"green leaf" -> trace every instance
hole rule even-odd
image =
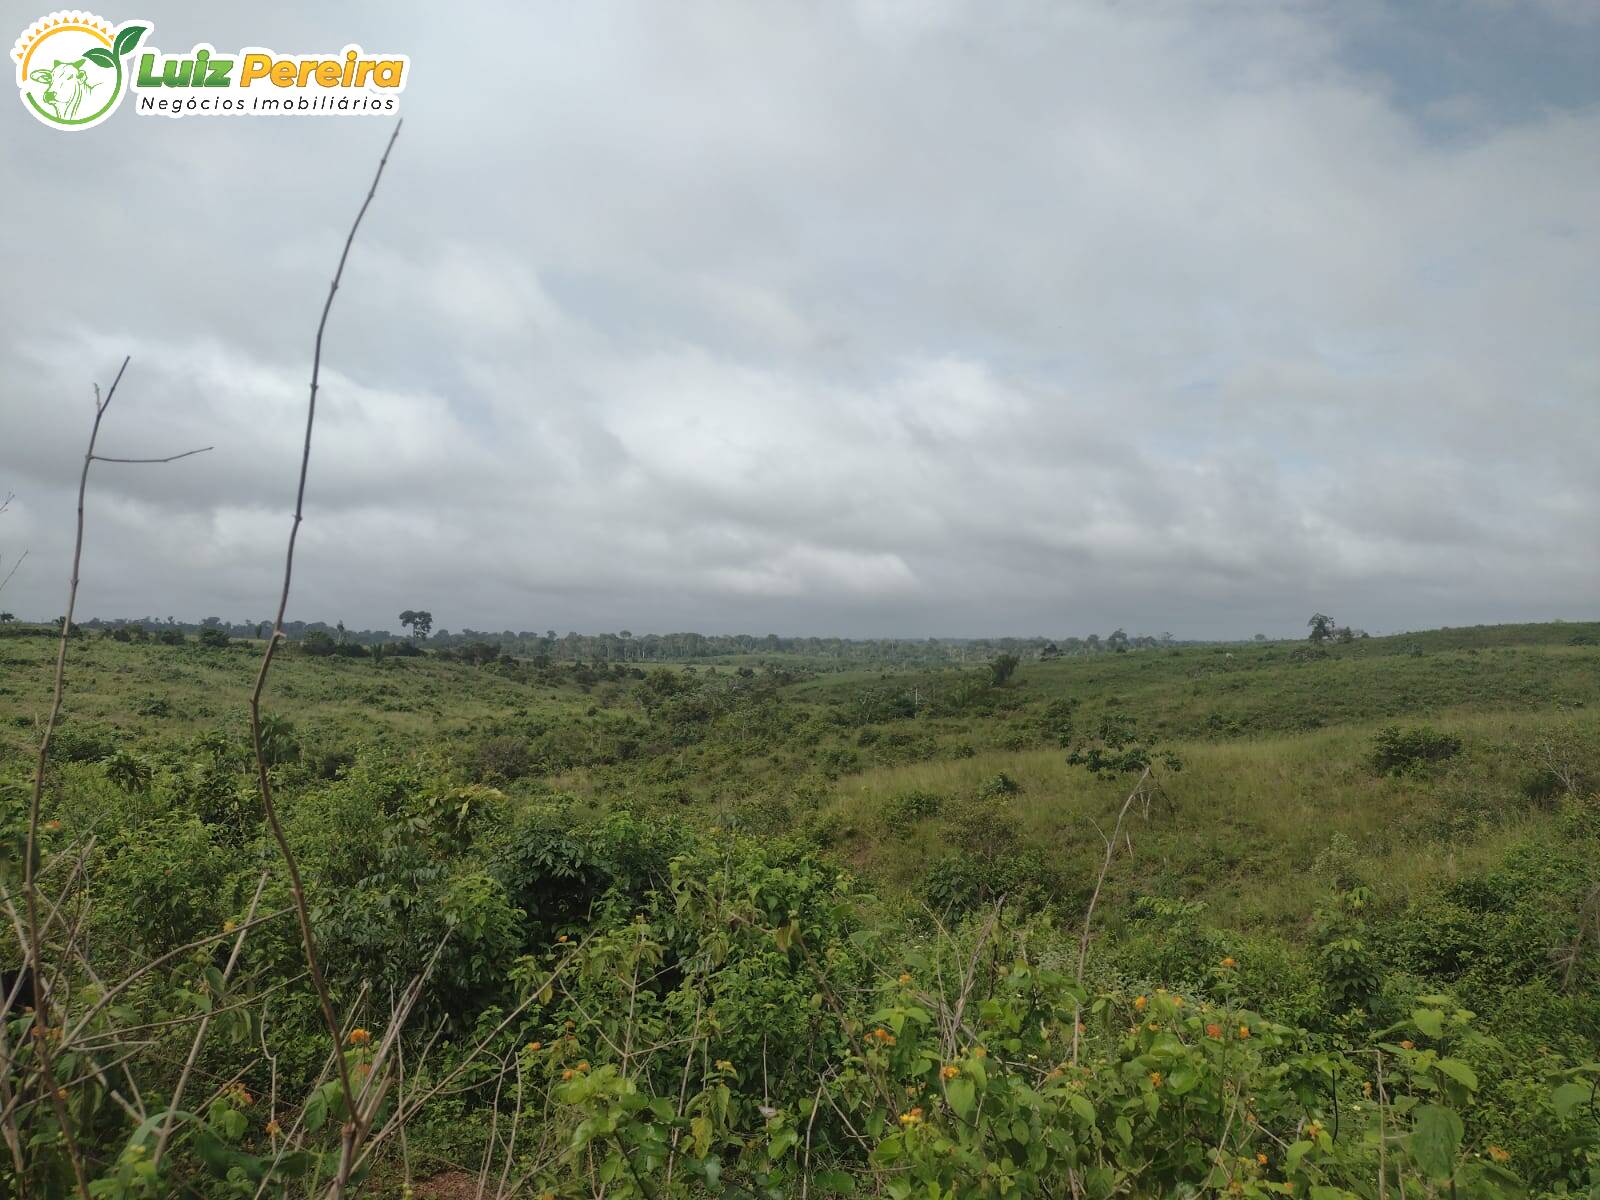
[[[316,1132],[326,1122],[327,1114],[327,1099],[320,1089],[307,1101],[304,1112],[304,1125],[308,1132]]]
[[[1478,1087],[1478,1080],[1473,1070],[1466,1063],[1454,1058],[1441,1058],[1434,1065],[1445,1074],[1471,1090],[1476,1091]]]
[[[836,1194],[853,1194],[855,1190],[855,1179],[846,1172],[841,1170],[826,1170],[818,1173],[814,1181],[819,1189]]]
[[[114,68],[116,60],[112,56],[111,52],[104,47],[96,46],[86,51],[84,57],[89,61],[105,68]]]
[[[1175,1094],[1182,1095],[1194,1089],[1200,1081],[1199,1071],[1191,1063],[1183,1062],[1175,1066],[1167,1077],[1166,1084],[1169,1090]]]
[[[1095,1121],[1095,1109],[1091,1102],[1083,1095],[1074,1093],[1069,1098],[1069,1104],[1073,1111],[1088,1124],[1093,1125]]]
[[[1426,1104],[1415,1109],[1411,1139],[1411,1151],[1413,1159],[1426,1174],[1435,1179],[1447,1179],[1453,1174],[1464,1130],[1460,1117],[1452,1110],[1438,1105]]]
[[[903,1135],[897,1132],[890,1135],[881,1141],[872,1151],[869,1156],[869,1160],[876,1165],[886,1165],[894,1163],[902,1157],[904,1150],[904,1140]]]
[[[1435,1009],[1422,1008],[1412,1012],[1412,1021],[1420,1031],[1430,1038],[1438,1038],[1442,1036],[1442,1013]]]
[[[118,59],[132,51],[142,37],[148,30],[149,26],[131,25],[123,29],[116,35],[112,52]]]
[[[1580,1082],[1568,1082],[1554,1089],[1551,1098],[1552,1104],[1558,1117],[1564,1120],[1569,1117],[1576,1108],[1590,1099],[1594,1092],[1590,1086]]]
[[[970,1116],[975,1104],[975,1085],[970,1078],[960,1077],[951,1081],[947,1086],[947,1096],[952,1109],[963,1118]]]

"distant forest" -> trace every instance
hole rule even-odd
[[[387,630],[350,630],[341,623],[285,622],[285,632],[291,640],[319,645],[376,646],[409,642],[433,650],[476,651],[549,661],[678,661],[758,654],[786,654],[843,661],[918,663],[981,663],[1005,653],[1034,659],[1151,649],[1185,644],[1166,632],[1158,636],[1130,635],[1121,629],[1082,637],[862,639],[739,634],[710,635],[691,632],[635,635],[629,631],[590,634],[525,631],[431,630],[431,615],[407,611],[406,616],[430,619],[405,622],[412,630],[410,637]],[[229,623],[216,616],[194,623],[149,616],[130,619],[94,619],[79,623],[80,628],[105,632],[141,630],[150,636],[171,633],[249,638],[265,637],[269,622]]]

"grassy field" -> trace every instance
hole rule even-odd
[[[781,1195],[797,1178],[752,1152],[805,1100],[872,1066],[848,1048],[884,983],[915,978],[946,955],[958,994],[921,998],[959,1031],[959,993],[990,946],[985,995],[996,1022],[1020,1019],[1003,1004],[1002,943],[1015,963],[1067,968],[1065,1001],[1089,988],[1111,1014],[1159,987],[1278,1015],[1285,1041],[1263,1046],[1252,1088],[1336,1055],[1359,1107],[1363,1055],[1388,1030],[1446,996],[1479,1025],[1437,1046],[1471,1065],[1478,1107],[1452,1177],[1466,1194],[1507,1195],[1476,1164],[1488,1144],[1516,1156],[1534,1190],[1549,1196],[1600,1186],[1600,1124],[1565,1102],[1600,1056],[1600,624],[1450,629],[1316,647],[1306,643],[1183,646],[1023,663],[998,685],[986,665],[905,670],[744,655],[726,662],[476,665],[435,656],[315,657],[290,646],[267,689],[273,779],[340,1005],[369,1006],[375,980],[397,986],[427,960],[429,937],[456,946],[438,968],[424,1001],[444,1046],[469,1063],[473,1027],[518,996],[528,967],[566,938],[598,939],[593,964],[505,1036],[535,1046],[585,1036],[593,1061],[611,1060],[635,1026],[640,976],[615,992],[626,957],[615,941],[660,933],[652,1050],[703,1042],[707,1088],[734,1087],[721,1157]],[[287,912],[274,846],[264,835],[245,723],[261,647],[71,639],[64,721],[57,730],[44,809],[46,840],[85,849],[83,925],[101,945],[152,955],[235,920],[265,865],[267,900]],[[18,860],[26,788],[49,695],[56,642],[47,636],[0,636],[0,795]],[[312,1087],[321,1048],[292,939],[270,938],[247,959],[250,986],[283,992],[273,1070]],[[1092,1152],[1124,1190],[1145,1173],[1190,1189],[1202,1177],[1167,1155],[1194,1135],[1180,1106],[1113,1153]],[[1252,1147],[1282,1180],[1367,1196],[1373,1143],[1330,1141],[1326,1157]],[[416,1129],[414,1147],[426,1162],[455,1169],[499,1093],[484,1083]],[[555,1195],[591,1194],[603,1168],[552,1151],[529,1167]],[[127,1020],[180,1024],[196,1001],[180,965]],[[848,1120],[824,1140],[839,1176],[885,1194]],[[1283,1093],[1275,1134],[1285,1146],[1328,1117],[1312,1093]],[[1089,1029],[1106,1088],[1151,1050],[1116,1040],[1116,1028]],[[557,1122],[569,1134],[600,1095],[565,1087],[554,1064],[545,1104],[579,1106]],[[772,1040],[831,1048],[772,1077]],[[112,1171],[120,1120],[114,1105],[94,1110]],[[1095,903],[1086,976],[1071,979],[1086,912]],[[879,1066],[915,1092],[922,1058]],[[255,1089],[277,1086],[258,1058],[239,1067]],[[185,1045],[151,1051],[170,1079]],[[1099,1138],[1119,1139],[1113,1086]],[[742,1014],[712,1033],[702,1007]],[[208,1049],[205,1064],[226,1078],[230,1051]],[[217,1163],[183,1158],[193,1180]]]
[[[1020,788],[1004,802],[1020,825],[1020,844],[1046,851],[1070,880],[1089,878],[1125,787],[1070,765],[1047,722],[1051,706],[1070,701],[1074,729],[1086,730],[1107,713],[1137,714],[1140,727],[1182,759],[1183,771],[1161,771],[1161,797],[1134,824],[1139,853],[1118,862],[1117,890],[1204,900],[1222,921],[1288,932],[1307,919],[1321,891],[1312,868],[1335,834],[1348,839],[1369,864],[1380,895],[1394,902],[1488,860],[1507,839],[1544,830],[1553,811],[1527,794],[1553,730],[1587,763],[1600,734],[1600,626],[1560,624],[1435,631],[1335,645],[1319,656],[1300,643],[1199,647],[1025,663],[1005,688],[982,688],[953,711],[939,700],[973,671],[811,671],[788,660],[772,675],[746,658],[687,672],[715,702],[687,715],[651,701],[637,670],[585,683],[568,670],[486,669],[424,657],[383,661],[285,656],[269,692],[268,711],[291,714],[297,738],[310,748],[380,743],[466,758],[485,738],[536,735],[560,744],[498,781],[514,794],[568,793],[602,805],[664,795],[711,823],[818,824],[832,831],[831,851],[883,890],[912,893],[928,862],[949,850],[945,822],[934,816],[888,830],[882,813],[909,791],[953,801],[1004,775]],[[73,642],[65,742],[95,749],[172,747],[214,728],[241,739],[260,643],[217,649],[128,644],[97,637]],[[45,638],[0,639],[0,756],[23,765],[47,701],[55,643]],[[1462,738],[1463,750],[1437,769],[1395,776],[1376,773],[1367,765],[1376,731],[1391,723],[1427,724]]]

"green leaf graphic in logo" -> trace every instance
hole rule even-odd
[[[115,62],[110,51],[103,47],[95,47],[86,51],[84,56],[88,61],[105,68],[110,68],[114,66]]]
[[[113,54],[119,59],[133,50],[141,38],[148,30],[149,26],[129,25],[117,33],[114,42]]]

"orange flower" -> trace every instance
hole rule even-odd
[[[1414,1042],[1408,1039],[1400,1041],[1401,1047],[1406,1050],[1410,1050],[1414,1049]]]
[[[902,985],[909,985],[912,981],[912,976],[908,973],[903,973],[898,977],[898,982]]]
[[[590,1063],[586,1060],[582,1060],[576,1065],[576,1070],[581,1073],[587,1073],[590,1069]]]
[[[368,1030],[358,1027],[351,1030],[348,1040],[352,1046],[360,1046],[368,1044],[371,1040],[371,1034]]]
[[[1184,1002],[1182,995],[1172,995],[1172,1002],[1175,1007],[1181,1008]]]
[[[276,1119],[270,1119],[265,1126],[265,1132],[271,1137],[277,1137],[281,1131],[281,1127],[279,1123]]]
[[[1256,1158],[1257,1164],[1263,1166],[1267,1165],[1268,1161],[1267,1155],[1263,1153],[1257,1153]]]
[[[1148,1001],[1146,996],[1140,995],[1134,999],[1133,1005],[1136,1011],[1142,1011],[1146,1008]]]
[[[561,1078],[564,1081],[571,1081],[574,1077],[575,1073],[572,1069],[567,1069],[562,1071]]]
[[[1220,962],[1221,968],[1230,969],[1237,967],[1237,961],[1231,956],[1225,956]]]
[[[527,1044],[527,1050],[530,1052],[538,1052],[542,1047],[542,1043],[538,1041],[533,1041]]]
[[[954,1065],[946,1065],[941,1070],[940,1074],[942,1079],[947,1080],[956,1078],[960,1073],[960,1068]]]
[[[1248,1025],[1241,1024],[1238,1029],[1238,1037],[1241,1039],[1248,1039],[1251,1035],[1251,1031]]]
[[[1220,1025],[1214,1022],[1206,1024],[1205,1031],[1208,1036],[1218,1040],[1222,1035],[1222,1029]]]
[[[980,1060],[986,1057],[987,1053],[986,1047],[982,1045],[976,1045],[972,1051],[972,1056]]]
[[[1511,1157],[1510,1153],[1497,1145],[1488,1145],[1487,1152],[1493,1161],[1503,1164],[1509,1161]]]
[[[568,940],[568,935],[563,934],[558,936],[557,941],[559,943],[566,943]]]

